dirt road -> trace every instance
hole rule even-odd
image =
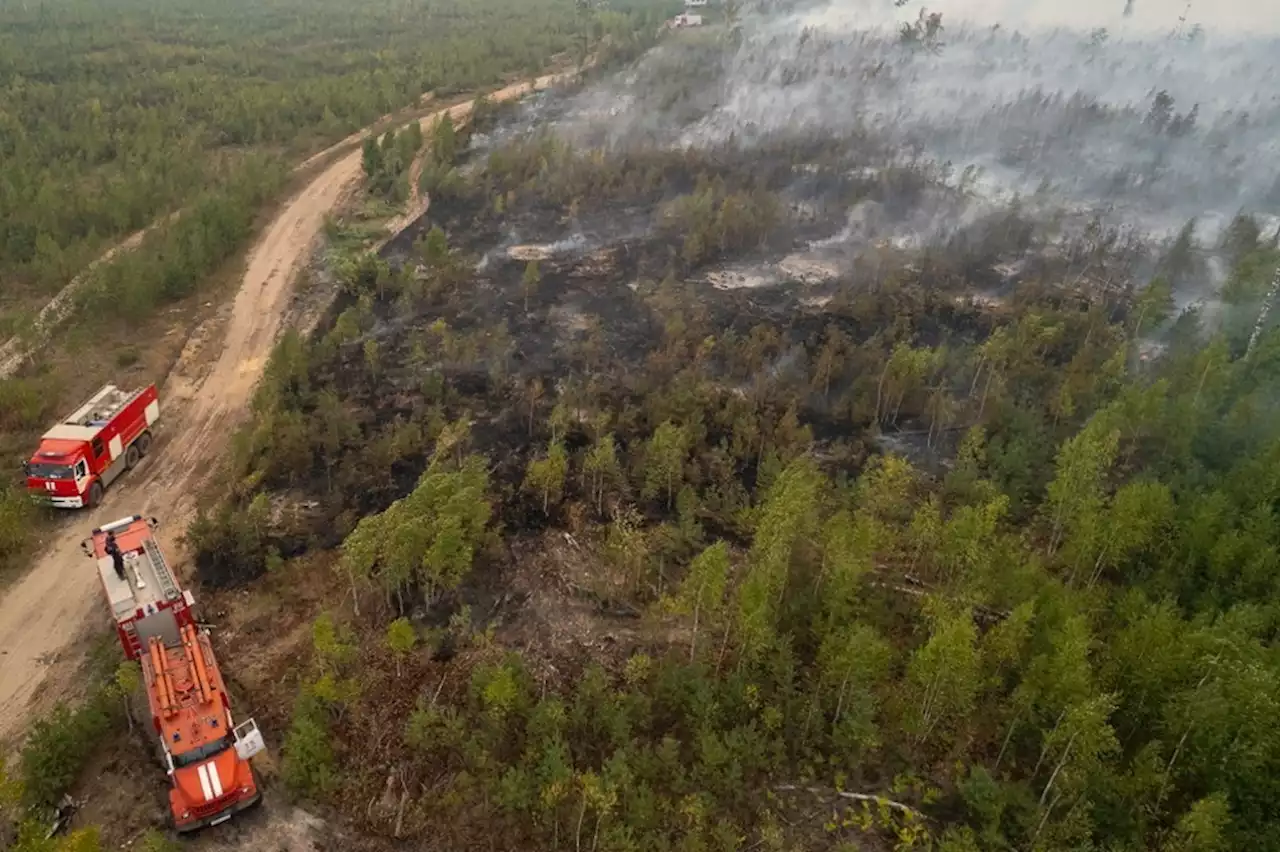
[[[40,560],[0,599],[0,743],[22,733],[32,713],[75,691],[74,679],[82,652],[79,641],[107,625],[92,564],[80,553],[79,542],[91,528],[129,514],[157,515],[161,520],[160,541],[180,571],[187,560],[178,539],[195,510],[198,492],[246,411],[251,394],[283,325],[296,272],[308,260],[328,212],[357,187],[361,174],[361,153],[358,148],[329,164],[282,208],[249,252],[247,266],[221,340],[202,339],[199,330],[160,390],[164,414],[160,439],[152,455],[108,493],[102,507],[67,519],[54,538],[44,542]],[[491,95],[493,100],[510,100],[552,84],[568,74],[556,74],[509,86]],[[472,101],[448,108],[454,120],[466,119]],[[419,119],[425,130],[442,111]]]

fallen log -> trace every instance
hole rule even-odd
[[[878,794],[848,792],[819,787],[795,785],[778,785],[773,790],[780,792],[807,792],[814,795],[830,797],[862,802],[873,803],[910,816],[922,822],[927,821],[928,817],[918,810],[904,803],[893,800]]]

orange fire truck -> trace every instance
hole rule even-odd
[[[148,451],[152,441],[152,428],[160,416],[158,394],[154,384],[137,391],[124,391],[108,384],[71,415],[45,433],[35,454],[25,465],[28,491],[38,502],[60,508],[94,507],[99,504],[107,487],[124,471],[133,468]]]
[[[236,813],[258,803],[261,795],[250,759],[266,747],[254,719],[234,724],[227,690],[206,631],[199,629],[192,612],[193,596],[181,588],[151,534],[157,521],[134,515],[95,529],[82,547],[93,558],[125,655],[140,662],[152,725],[157,736],[158,754],[172,784],[169,793],[173,824],[180,833],[227,821]],[[113,556],[108,541],[113,541],[119,556]]]

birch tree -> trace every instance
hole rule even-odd
[[[914,652],[907,668],[907,690],[909,706],[905,724],[918,743],[928,742],[940,728],[945,729],[967,718],[973,709],[980,681],[980,659],[976,643],[977,633],[971,614],[967,609],[953,608],[935,599],[928,604],[932,631],[926,643]]]
[[[699,629],[705,623],[715,626],[724,611],[725,595],[730,567],[728,545],[723,541],[719,541],[703,550],[691,563],[687,574],[671,604],[676,612],[692,616],[693,620],[690,642],[690,662],[695,661]]]
[[[841,746],[867,748],[875,745],[878,739],[875,717],[878,706],[877,690],[886,676],[893,657],[891,646],[873,627],[853,622],[831,630],[823,639],[817,658],[824,706],[829,709],[833,737]]]
[[[488,472],[483,459],[472,455],[455,467],[449,460],[436,457],[408,496],[396,501],[382,513],[365,517],[343,544],[343,563],[356,590],[359,577],[376,576],[389,597],[401,597],[410,586],[417,586],[430,599],[456,587],[470,569],[475,553],[484,541],[491,511],[487,498]]]
[[[824,479],[811,459],[803,456],[784,469],[770,488],[758,517],[746,575],[738,590],[736,620],[740,650],[746,660],[761,653],[772,641],[777,627],[777,609],[786,587],[793,553],[799,543],[812,539],[821,501]]]
[[[821,532],[822,554],[821,566],[815,585],[822,602],[822,615],[828,625],[845,623],[856,611],[862,577],[874,569],[874,556],[882,535],[881,526],[866,513],[852,513],[847,510],[841,510],[828,519]]]
[[[1092,586],[1106,570],[1119,567],[1153,543],[1171,520],[1174,512],[1173,498],[1167,486],[1159,482],[1140,481],[1129,483],[1121,487],[1110,501],[1101,523],[1101,533],[1096,549],[1097,554],[1089,576],[1088,585]]]
[[[1049,554],[1055,553],[1067,535],[1078,538],[1077,546],[1084,547],[1098,532],[1104,500],[1105,479],[1116,457],[1119,437],[1117,431],[1107,428],[1102,418],[1095,418],[1076,435],[1064,442],[1057,455],[1054,478],[1048,486],[1046,504],[1050,525]]]
[[[404,659],[412,652],[417,642],[416,632],[408,618],[402,617],[390,623],[386,632],[385,643],[395,659],[398,678],[402,676],[402,668]]]
[[[1108,720],[1116,705],[1115,695],[1103,694],[1089,697],[1067,708],[1063,719],[1046,738],[1044,767],[1051,767],[1037,801],[1042,816],[1032,837],[1033,844],[1060,804],[1085,795],[1090,775],[1099,768],[1100,763],[1118,749],[1118,744]]]
[[[671,507],[675,493],[683,480],[685,461],[690,449],[691,441],[689,430],[668,420],[659,426],[645,447],[642,495],[646,500],[665,492],[667,507]]]
[[[1068,709],[1089,699],[1096,692],[1091,659],[1092,636],[1087,620],[1081,615],[1069,614],[1056,623],[1042,622],[1036,626],[1048,646],[1045,650],[1033,655],[1013,696],[1013,712],[994,766],[1000,765],[1016,731],[1024,724],[1030,723],[1043,733],[1041,750],[1033,774],[1037,773],[1047,757],[1049,739],[1062,723]]]
[[[621,473],[616,451],[615,439],[611,432],[600,437],[587,452],[583,465],[583,474],[589,499],[594,503],[597,514],[602,514],[606,490],[617,483]]]

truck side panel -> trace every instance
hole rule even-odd
[[[102,477],[104,485],[109,485],[122,470],[126,451],[159,417],[158,399],[155,385],[146,388],[103,428],[100,438],[103,443],[105,451],[101,456],[93,460],[94,472]]]

